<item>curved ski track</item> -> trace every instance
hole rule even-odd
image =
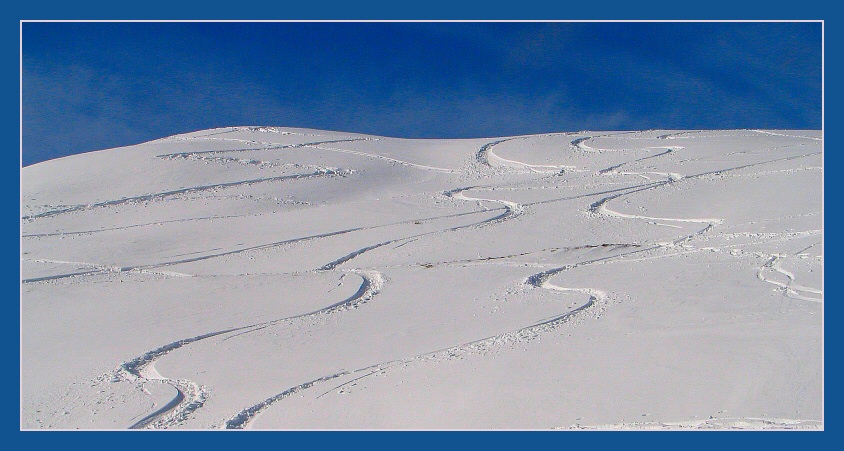
[[[515,330],[396,361],[383,362],[353,371],[342,371],[323,376],[290,388],[243,409],[222,423],[221,428],[228,429],[239,429],[248,428],[251,422],[262,412],[277,402],[293,394],[310,388],[317,384],[351,374],[367,373],[353,380],[359,380],[396,365],[428,360],[438,357],[450,357],[483,352],[494,346],[530,340],[542,333],[548,332],[588,312],[593,312],[598,317],[605,306],[608,295],[601,290],[590,288],[571,288],[558,286],[550,283],[548,279],[557,274],[575,267],[616,260],[628,255],[651,250],[662,246],[657,245],[639,249],[618,255],[588,261],[543,272],[530,277],[523,282],[525,287],[546,289],[558,292],[576,292],[589,295],[587,301],[579,307],[528,326]],[[502,203],[506,210],[502,214],[472,226],[476,227],[498,223],[518,216],[524,213],[523,206],[511,201],[468,197],[463,192],[479,187],[464,187],[444,192],[444,196],[466,201]],[[332,269],[367,251],[402,240],[403,239],[387,241],[363,248],[325,266],[320,269]],[[503,140],[486,144],[476,154],[479,161],[488,159],[489,149]],[[462,226],[451,230],[466,228]]]
[[[203,405],[208,395],[206,388],[192,381],[181,379],[170,379],[162,376],[153,369],[156,360],[174,350],[201,340],[235,332],[239,335],[297,318],[329,313],[341,309],[354,308],[370,299],[379,292],[383,284],[383,276],[376,271],[350,270],[361,275],[364,280],[358,292],[350,298],[311,313],[245,326],[217,331],[169,343],[142,355],[121,365],[115,376],[126,380],[159,381],[175,387],[177,394],[176,398],[165,406],[132,425],[130,428],[165,428],[176,425],[184,421],[190,413]],[[486,223],[506,220],[520,213],[521,208],[517,204],[505,201],[495,201],[503,204],[507,210],[499,216],[476,223],[391,240],[366,247],[324,265],[315,271],[329,271],[368,251],[396,242],[409,240],[444,232],[479,226]],[[361,230],[361,228],[355,228],[297,239],[212,255],[207,255],[165,263],[150,265],[157,267],[195,261],[258,249],[265,249],[304,240],[320,238]],[[240,413],[236,417],[252,418],[256,413],[281,398],[319,382],[339,376],[335,375],[306,383],[298,388],[292,389],[263,402],[260,407],[253,406]]]
[[[177,392],[177,396],[168,404],[132,425],[128,428],[167,428],[183,422],[191,412],[201,407],[207,399],[208,391],[205,387],[187,379],[172,379],[162,376],[155,370],[154,365],[157,360],[175,350],[199,341],[236,332],[243,334],[288,321],[333,313],[356,308],[370,300],[378,294],[383,286],[384,278],[378,271],[349,271],[357,274],[363,279],[359,290],[349,298],[314,311],[298,315],[280,318],[259,323],[216,331],[172,342],[150,351],[120,365],[113,375],[119,380],[147,382],[156,381],[173,386]]]
[[[440,358],[449,358],[486,352],[492,347],[529,341],[535,338],[541,333],[547,333],[591,310],[602,307],[607,295],[599,290],[558,287],[547,283],[538,287],[560,291],[572,291],[586,293],[590,295],[586,303],[567,312],[522,328],[450,347],[437,350],[403,359],[383,362],[352,371],[341,371],[324,376],[287,389],[241,410],[222,423],[220,429],[242,429],[249,428],[250,424],[257,416],[275,403],[291,395],[308,389],[318,384],[343,376],[365,373],[359,377],[333,388],[319,396],[326,394],[350,383],[378,373],[384,373],[390,368]]]
[[[787,297],[798,300],[820,303],[823,302],[822,296],[824,291],[815,288],[802,286],[795,283],[796,276],[791,272],[781,267],[780,263],[788,255],[779,254],[773,256],[760,267],[757,273],[758,280],[775,285]],[[764,276],[766,271],[772,271],[784,275],[788,281],[784,283]],[[809,296],[809,294],[820,295],[820,298]]]
[[[648,246],[632,245],[637,249],[615,255],[585,261],[549,270],[532,275],[522,282],[523,287],[529,289],[537,288],[566,293],[573,292],[588,295],[586,302],[573,309],[518,329],[403,359],[383,362],[351,371],[344,370],[326,375],[287,389],[241,410],[222,423],[220,429],[242,429],[249,428],[253,420],[261,413],[278,401],[322,383],[339,377],[364,373],[364,374],[322,393],[318,398],[332,391],[354,382],[378,373],[384,374],[388,369],[413,363],[471,355],[482,354],[497,346],[531,341],[541,334],[550,332],[568,323],[575,322],[583,316],[599,317],[606,308],[611,295],[599,289],[564,287],[550,283],[549,279],[561,273],[577,267],[621,261],[631,255],[665,247],[664,243],[656,243]],[[678,243],[692,238],[695,234],[677,239],[674,243]]]
[[[383,288],[385,277],[377,270],[359,268],[343,270],[337,268],[365,253],[396,242],[402,245],[431,235],[498,224],[525,214],[525,207],[566,200],[606,195],[590,205],[587,210],[595,214],[655,223],[668,222],[707,223],[703,229],[667,243],[621,244],[635,249],[617,254],[550,269],[534,274],[521,282],[522,289],[540,289],[563,293],[581,293],[588,299],[578,307],[521,328],[407,358],[379,363],[352,371],[343,370],[325,375],[286,389],[245,408],[224,420],[220,427],[227,429],[247,429],[258,415],[277,402],[291,395],[344,376],[361,375],[324,393],[396,366],[483,352],[503,344],[528,341],[585,315],[600,316],[612,295],[596,288],[559,286],[550,282],[553,277],[577,267],[621,261],[635,261],[630,256],[673,247],[708,233],[724,220],[716,218],[659,218],[626,214],[608,209],[607,203],[623,196],[683,181],[715,175],[759,165],[820,154],[816,152],[687,176],[676,174],[649,172],[665,176],[666,180],[568,197],[522,204],[506,200],[469,197],[465,192],[489,187],[472,186],[445,191],[441,195],[458,200],[477,203],[485,210],[414,220],[420,221],[503,210],[499,215],[469,224],[387,240],[366,246],[309,272],[338,271],[357,274],[362,280],[360,287],[351,297],[308,313],[215,331],[171,342],[149,351],[121,364],[111,375],[120,380],[144,383],[161,383],[173,386],[177,394],[171,401],[130,426],[131,429],[173,427],[184,422],[192,412],[203,406],[209,395],[208,388],[190,380],[166,378],[155,369],[156,361],[177,349],[214,337],[230,338],[294,320],[330,314],[359,307],[375,297]],[[262,146],[257,148],[176,153],[158,156],[167,159],[191,159],[261,165],[268,162],[215,156],[226,153],[276,149],[309,148],[352,154],[425,170],[454,174],[462,171],[417,164],[380,155],[345,149],[324,147],[329,144],[367,140],[378,138],[337,139],[288,145],[251,140],[219,138],[215,136],[241,130],[234,128],[207,135],[172,139],[195,140],[222,140]],[[64,207],[22,217],[24,221],[76,211],[165,198],[202,191],[294,179],[347,175],[349,170],[320,168],[316,172],[254,179],[186,188],[90,204]],[[136,267],[117,267],[75,262],[59,262],[91,267],[90,271],[24,280],[28,283],[110,272],[155,272],[155,268],[213,258],[392,225],[387,224],[369,227],[357,227],[212,254]],[[821,290],[795,285],[795,276],[778,265],[784,255],[774,255],[759,269],[757,275],[760,280],[778,286],[787,297],[816,302],[822,301],[801,294],[822,294]],[[484,144],[475,154],[475,161],[483,167],[545,174],[577,169],[571,166],[533,165],[502,158],[491,152],[494,145],[519,138],[506,138]],[[612,174],[625,165],[671,154],[682,146],[646,148],[666,150],[657,154],[623,162],[599,171],[598,175]],[[613,149],[597,149],[584,144],[599,135],[578,137],[569,143],[572,148],[590,152],[617,151]],[[659,139],[687,138],[698,131],[659,135]],[[784,283],[765,277],[769,270],[787,276],[788,282]],[[276,133],[280,130],[267,127],[249,127],[251,132]],[[645,258],[660,258],[694,250],[680,249],[676,252]],[[500,208],[486,209],[483,202],[499,204]],[[169,276],[178,273],[158,272]],[[600,135],[610,136],[635,132]],[[496,260],[492,257],[477,261]],[[772,135],[780,134],[754,130]]]
[[[152,366],[157,359],[168,353],[185,345],[216,336],[236,332],[241,334],[264,328],[288,320],[332,312],[339,309],[354,308],[370,299],[379,292],[383,284],[383,277],[376,271],[368,271],[358,269],[350,271],[359,274],[365,279],[358,292],[349,299],[311,313],[279,319],[267,322],[218,331],[174,342],[148,352],[122,365],[120,375],[126,380],[142,379],[152,380],[143,376],[143,370]],[[184,421],[189,413],[202,406],[207,396],[207,390],[191,381],[156,377],[155,379],[174,386],[178,393],[177,398],[182,399],[170,409],[161,409],[140,421],[131,427],[169,427]],[[430,235],[501,222],[521,214],[522,208],[516,203],[505,201],[489,200],[503,204],[506,210],[500,215],[475,223],[390,240],[362,248],[320,267],[315,271],[330,271],[364,253],[394,243],[416,239]],[[229,427],[237,427],[238,421],[246,422],[276,401],[320,382],[344,375],[339,373],[311,381],[283,392],[239,413],[225,424]],[[206,259],[257,249],[263,249],[293,242],[330,236],[361,230],[357,228],[324,234],[207,256],[203,256],[155,265],[157,267]],[[456,198],[466,200],[488,200],[464,197],[461,192],[472,188],[463,188],[444,194],[450,197],[456,193]],[[554,320],[544,322],[540,325],[550,324]]]

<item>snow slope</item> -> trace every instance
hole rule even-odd
[[[412,140],[293,128],[233,127],[183,134],[138,145],[57,159],[22,168],[21,428],[489,429],[822,428],[823,415],[823,160],[821,132],[765,130],[586,132],[464,140]]]

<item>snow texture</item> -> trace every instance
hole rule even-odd
[[[821,132],[776,130],[584,132],[463,140],[412,140],[282,127],[230,127],[169,137],[142,144],[53,160],[22,168],[21,427],[25,429],[805,429],[823,429],[823,144]]]

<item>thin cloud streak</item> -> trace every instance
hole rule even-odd
[[[23,161],[25,165],[65,155],[124,145],[200,129],[237,125],[271,125],[307,127],[416,138],[481,137],[591,129],[689,128],[821,128],[821,24],[817,23],[27,23],[23,27]]]

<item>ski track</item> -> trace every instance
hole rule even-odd
[[[754,132],[769,135],[776,136],[807,139],[817,141],[823,141],[823,138],[813,137],[810,136],[794,135],[785,134],[761,130],[751,130]]]
[[[128,229],[152,226],[158,226],[166,224],[187,222],[200,221],[212,221],[216,219],[224,219],[241,218],[265,215],[268,213],[259,213],[261,214],[229,215],[211,216],[179,219],[160,221],[156,221],[145,223],[99,229],[75,231],[46,233],[24,234],[20,236],[23,238],[42,238],[62,236],[70,236],[87,235],[111,231],[127,230]]]
[[[542,271],[522,280],[521,287],[525,290],[540,289],[558,293],[580,293],[588,298],[580,306],[515,330],[406,358],[379,363],[352,371],[340,370],[286,389],[245,408],[223,421],[220,427],[226,429],[248,429],[259,415],[274,404],[292,395],[341,377],[362,374],[321,394],[317,398],[355,381],[398,367],[414,363],[483,353],[497,346],[528,341],[587,315],[598,318],[609,304],[612,295],[596,288],[559,286],[549,281],[557,275],[578,267],[624,261],[631,262],[714,249],[707,247],[696,248],[687,244],[694,239],[711,239],[730,235],[709,233],[724,220],[716,218],[661,218],[620,213],[607,208],[609,202],[624,196],[688,180],[717,176],[750,167],[822,154],[818,152],[781,158],[686,176],[680,174],[659,172],[618,172],[622,166],[671,154],[683,146],[636,148],[635,151],[665,149],[660,153],[622,162],[598,171],[597,175],[614,174],[636,175],[647,179],[648,183],[584,194],[521,204],[506,200],[469,197],[466,192],[491,187],[473,186],[452,189],[441,193],[447,198],[477,203],[483,210],[365,227],[356,227],[211,254],[135,267],[120,267],[90,263],[37,259],[29,260],[34,262],[78,265],[88,270],[23,280],[29,283],[100,274],[130,272],[177,276],[192,275],[158,270],[154,268],[215,258],[387,226],[504,210],[496,216],[468,224],[383,241],[364,247],[307,272],[314,273],[333,271],[356,274],[362,279],[359,289],[349,298],[308,313],[210,332],[166,344],[123,363],[111,374],[112,378],[138,383],[160,383],[172,386],[178,394],[168,403],[131,425],[130,429],[168,428],[182,424],[208,400],[209,389],[193,381],[163,377],[155,368],[156,361],[175,350],[216,336],[226,340],[297,319],[316,317],[356,308],[374,298],[383,288],[385,277],[377,270],[359,268],[342,270],[338,268],[367,252],[397,243],[397,248],[425,237],[465,229],[476,229],[503,222],[525,214],[525,207],[604,195],[586,209],[594,214],[632,220],[642,220],[658,225],[680,228],[664,222],[707,223],[703,229],[668,242],[585,245],[564,250],[599,247],[634,248],[628,251]],[[330,144],[370,140],[378,138],[338,139],[287,145],[260,141],[218,137],[244,129],[233,128],[200,136],[162,138],[178,140],[217,140],[261,146],[256,148],[187,152],[159,155],[163,159],[180,159],[256,165],[262,168],[275,166],[275,162],[219,156],[226,153],[282,149],[309,148],[356,155],[420,169],[452,174],[462,171],[423,165],[375,154],[324,146]],[[76,211],[163,199],[179,195],[254,184],[305,178],[345,175],[350,171],[334,168],[320,168],[311,173],[279,176],[200,186],[82,205],[68,206],[22,217],[22,220],[32,220]],[[804,301],[823,302],[806,294],[823,295],[821,290],[795,284],[795,276],[780,265],[786,254],[771,255],[757,271],[757,279],[776,286],[788,297]],[[500,157],[491,150],[495,145],[522,137],[514,137],[488,142],[475,153],[475,160],[483,167],[542,174],[578,171],[575,166],[533,165]],[[555,252],[562,248],[550,248],[508,255],[419,265],[427,267],[471,262],[483,264],[544,252]],[[635,149],[601,149],[588,146],[586,142],[594,138],[635,133],[623,132],[584,136],[570,141],[571,148],[589,152],[621,152]],[[91,233],[167,223],[218,218],[209,217],[157,222],[90,231],[23,235],[27,238]],[[770,242],[817,234],[820,230],[781,234],[732,234],[738,236],[767,238]],[[694,139],[700,130],[658,135],[657,139]],[[258,133],[299,134],[268,127],[247,127],[247,131]],[[773,420],[751,419],[778,425],[788,425],[810,420]],[[822,138],[789,135],[757,130],[751,131],[770,135],[818,140]],[[673,249],[673,252],[639,258],[629,258],[661,249]],[[771,279],[767,273],[777,273],[787,278],[786,282]],[[666,180],[653,181],[644,174],[662,175]],[[733,253],[743,244],[722,247]],[[483,203],[496,203],[500,208],[489,209]],[[812,248],[814,244],[794,254],[798,256]],[[675,426],[681,423],[657,423],[661,426]],[[547,263],[534,265],[548,268]]]
[[[527,327],[426,353],[403,359],[384,362],[351,371],[341,371],[324,376],[287,389],[279,393],[243,409],[223,422],[220,428],[225,429],[248,429],[255,418],[275,403],[291,395],[308,389],[320,383],[348,375],[366,373],[361,376],[322,393],[319,397],[348,384],[378,373],[385,373],[390,367],[404,366],[417,362],[424,362],[436,359],[450,358],[487,352],[492,348],[506,344],[512,344],[529,341],[536,338],[539,334],[549,332],[574,319],[581,314],[595,308],[605,297],[601,291],[584,289],[582,291],[590,294],[588,301],[582,305],[567,312],[539,322]],[[542,288],[554,289],[561,291],[581,291],[580,289],[569,289],[558,287],[552,287],[550,284]],[[593,293],[599,293],[596,297]]]
[[[607,207],[608,202],[617,198],[637,192],[653,189],[672,184],[677,182],[719,175],[743,169],[772,163],[782,161],[788,161],[792,160],[820,154],[819,152],[811,153],[781,158],[723,169],[715,170],[688,176],[684,176],[679,174],[668,173],[668,179],[664,181],[645,185],[639,188],[606,197],[594,203],[590,206],[589,211],[596,214],[620,218],[635,219],[645,220],[651,223],[661,225],[657,221],[703,223],[709,223],[710,225],[721,224],[724,219],[714,218],[664,218],[644,216],[620,213],[612,210]]]
[[[523,208],[516,203],[507,201],[473,198],[465,196],[463,192],[475,187],[453,189],[442,194],[445,196],[466,201],[488,201],[502,204],[506,209],[502,214],[480,222],[386,241],[365,247],[346,255],[323,266],[319,270],[332,270],[366,252],[402,241],[406,242],[434,234],[497,223],[510,219],[519,215],[523,212]],[[276,402],[287,397],[292,394],[305,390],[319,383],[352,373],[341,371],[312,380],[290,388],[246,408],[237,413],[224,422],[221,427],[225,429],[240,429],[247,428],[253,419]],[[467,346],[480,346],[484,343],[497,341],[503,337],[504,335],[487,338],[463,345],[413,357],[400,362],[405,363]],[[546,326],[561,320],[568,315],[563,315],[557,318],[517,331],[525,333],[530,329]],[[398,362],[387,362],[367,367],[353,372],[356,373],[392,365]],[[491,143],[483,146],[478,153],[478,157],[496,143]],[[592,305],[591,301],[585,309]]]
[[[469,201],[486,201],[498,203],[504,206],[505,211],[499,215],[474,223],[458,226],[397,238],[367,246],[352,252],[322,266],[318,270],[331,270],[367,252],[386,246],[397,243],[403,243],[396,247],[406,244],[410,241],[414,241],[424,237],[466,229],[479,228],[492,224],[500,223],[507,220],[512,219],[522,214],[524,210],[522,206],[514,202],[501,200],[470,198],[463,195],[463,191],[474,189],[475,187],[453,189],[442,194],[446,197]],[[493,211],[488,209],[483,212]]]
[[[345,153],[374,159],[378,159],[410,167],[444,173],[453,174],[459,173],[459,171],[450,169],[431,166],[418,164],[389,157],[386,156],[347,149],[333,148],[325,147],[321,145],[310,145],[304,147],[307,147],[339,153]]]
[[[576,171],[577,167],[565,165],[547,165],[531,164],[503,158],[494,153],[492,149],[495,145],[505,141],[499,141],[485,146],[478,153],[478,158],[487,166],[494,168],[519,169],[525,169],[530,172],[537,173],[559,173],[563,171]]]
[[[502,214],[479,223],[475,224],[476,227],[498,223],[520,216],[524,213],[524,207],[517,203],[505,200],[478,198],[465,196],[465,191],[481,188],[481,187],[474,186],[472,187],[459,188],[445,192],[444,195],[447,197],[470,202],[475,201],[479,203],[484,202],[491,202],[500,204],[506,209]]]
[[[22,216],[22,220],[31,220],[79,211],[90,210],[96,208],[117,206],[127,204],[142,202],[163,200],[168,198],[185,194],[191,194],[221,189],[258,184],[319,177],[344,176],[350,174],[348,170],[323,169],[310,173],[277,176],[198,186],[167,191],[94,203],[75,205],[31,215]]]
[[[326,140],[292,144],[284,144],[246,140],[229,139],[219,138],[209,138],[208,140],[240,142],[244,142],[255,145],[259,145],[263,147],[217,150],[193,151],[158,155],[157,158],[170,159],[176,159],[180,158],[191,159],[197,159],[201,156],[208,155],[216,155],[233,153],[274,150],[296,149],[316,146],[328,144],[334,144],[347,142],[368,141],[378,140],[378,138],[362,138],[340,139]],[[195,140],[199,138],[186,138],[183,140]]]
[[[488,155],[491,148],[498,144],[516,139],[518,138],[509,138],[495,141],[485,144],[478,150],[475,157],[476,161],[484,167],[492,168]]]
[[[260,250],[267,250],[287,245],[324,238],[355,232],[411,223],[418,223],[442,219],[459,217],[495,211],[495,209],[481,211],[475,211],[409,220],[366,227],[358,227],[268,243],[212,254],[207,254],[189,258],[136,266],[119,266],[82,262],[72,262],[38,259],[25,259],[29,261],[38,262],[71,264],[91,267],[91,271],[86,271],[27,279],[23,279],[22,283],[32,283],[49,281],[72,277],[113,273],[138,273],[185,277],[189,277],[193,275],[170,271],[156,270],[158,268],[212,259]],[[352,253],[322,266],[319,270],[330,270],[363,253],[388,244],[404,241],[403,245],[418,238],[438,233],[478,226],[490,221],[497,220],[509,213],[505,211],[502,215],[475,223],[396,239],[370,246]]]
[[[283,168],[298,169],[302,168],[315,169],[321,169],[313,165],[304,165],[292,163],[283,163],[273,160],[261,160],[253,158],[241,158],[225,156],[217,156],[213,155],[209,156],[195,153],[181,153],[177,154],[170,154],[157,156],[166,160],[183,160],[198,161],[206,163],[215,163],[225,166],[234,163],[245,166],[255,166],[262,169],[271,168]]]
[[[698,134],[703,131],[685,131],[683,132],[665,134],[657,136],[657,139],[675,139],[683,137],[684,138],[688,138],[688,135]],[[690,137],[693,138],[695,137]]]
[[[217,331],[169,343],[146,353],[121,365],[114,375],[116,378],[128,381],[156,381],[173,386],[177,392],[177,396],[166,405],[130,426],[130,428],[167,428],[177,425],[186,420],[189,414],[202,406],[207,399],[208,393],[206,388],[192,381],[183,379],[171,379],[161,376],[154,368],[155,361],[174,350],[201,340],[235,332],[240,335],[286,321],[355,308],[371,299],[380,291],[384,281],[383,276],[376,271],[351,270],[361,276],[363,281],[358,291],[347,299],[315,311],[303,314],[245,326]],[[292,243],[342,234],[363,229],[355,228],[262,245],[239,250],[151,265],[147,267],[157,267],[196,261],[260,249],[266,249]],[[57,262],[81,264],[98,268],[81,274],[145,270],[144,267],[128,268],[102,267],[98,265],[76,262]],[[326,271],[372,248],[381,246],[375,245],[326,265],[318,271]],[[44,278],[25,280],[24,283],[67,277],[72,275],[61,275]]]
[[[56,280],[73,277],[93,275],[99,275],[111,273],[137,273],[158,275],[176,277],[190,277],[193,275],[170,271],[158,271],[151,269],[136,267],[126,267],[85,262],[77,262],[56,260],[44,259],[21,259],[24,261],[39,263],[65,264],[91,268],[89,270],[27,279],[22,279],[21,283],[26,284]]]
[[[184,379],[171,379],[161,376],[154,368],[155,361],[175,350],[195,342],[218,336],[236,332],[240,335],[265,328],[282,322],[319,315],[329,314],[358,307],[373,298],[380,291],[384,281],[383,276],[376,271],[352,270],[364,280],[357,292],[347,299],[312,312],[239,327],[226,329],[172,342],[141,355],[121,365],[114,374],[116,378],[129,381],[156,381],[173,386],[177,392],[177,396],[166,405],[130,426],[130,429],[143,428],[168,428],[179,424],[187,419],[189,414],[202,406],[208,397],[208,389],[192,381]],[[353,230],[346,230],[251,248],[247,250],[272,247],[282,244],[346,233]],[[213,257],[204,256],[180,261],[184,262]],[[114,271],[114,268],[103,268],[100,272],[108,270]],[[230,255],[231,252],[213,256]],[[76,264],[80,262],[70,262]]]
[[[572,133],[552,133],[550,134],[525,136],[502,139],[490,142],[482,146],[475,154],[475,162],[483,168],[488,168],[498,171],[517,171],[522,170],[528,173],[547,174],[551,174],[555,175],[570,172],[588,172],[583,169],[579,169],[575,166],[567,165],[552,165],[532,164],[504,158],[494,153],[493,148],[497,145],[505,142],[523,139],[535,138],[538,136],[548,137],[555,136],[568,136]]]
[[[570,142],[570,147],[582,151],[595,153],[606,152],[621,152],[635,149],[609,149],[595,148],[587,145],[586,142],[595,138],[619,136],[627,134],[638,133],[638,132],[633,131],[631,132],[625,132],[613,133],[598,135],[590,135],[578,138]]]
[[[208,254],[189,258],[138,266],[128,266],[122,267],[85,263],[78,264],[92,266],[98,269],[82,273],[67,274],[24,280],[23,283],[29,283],[45,281],[81,275],[98,274],[102,274],[112,272],[125,272],[166,274],[177,274],[179,273],[155,271],[155,268],[159,268],[169,266],[206,260],[248,252],[259,250],[271,249],[276,247],[344,234],[364,229],[362,228],[354,228],[286,240],[253,246],[235,250],[212,254]]]
[[[665,151],[658,154],[648,156],[620,163],[598,171],[598,174],[606,174],[617,173],[617,169],[628,164],[638,162],[667,155],[678,150],[684,149],[683,147],[676,146],[672,147],[650,147],[642,150],[659,149],[666,149]],[[640,173],[630,173],[628,174],[641,175]]]
[[[255,418],[276,402],[326,381],[343,376],[366,373],[337,386],[317,396],[318,398],[351,383],[379,373],[384,374],[389,368],[409,365],[413,363],[481,354],[501,346],[532,341],[542,334],[551,332],[568,323],[572,322],[589,313],[596,317],[600,316],[606,306],[609,295],[601,290],[590,288],[568,288],[551,284],[548,279],[560,273],[577,267],[620,260],[626,256],[655,249],[661,246],[654,246],[643,249],[639,249],[617,255],[591,260],[546,271],[529,277],[523,281],[522,286],[528,289],[538,288],[561,292],[574,292],[588,295],[587,301],[580,306],[522,328],[402,359],[382,362],[352,371],[341,371],[329,374],[290,388],[243,409],[222,422],[220,429],[248,429]]]
[[[359,380],[399,364],[405,365],[415,361],[428,360],[438,357],[454,357],[460,355],[484,352],[495,346],[505,344],[532,340],[541,333],[549,332],[586,312],[597,310],[596,315],[600,315],[608,295],[600,290],[589,288],[570,288],[558,286],[547,281],[550,277],[575,267],[621,258],[626,255],[647,251],[659,246],[639,249],[616,256],[592,260],[575,265],[570,265],[544,272],[530,277],[523,282],[525,286],[563,292],[576,292],[588,295],[588,301],[577,308],[519,329],[396,361],[383,362],[350,372],[343,371],[324,376],[287,389],[260,402],[245,408],[223,422],[221,429],[239,429],[248,428],[257,416],[276,402],[296,393],[310,388],[319,383],[342,376],[365,372],[368,373],[355,379]],[[444,192],[445,196],[465,201],[490,202],[500,203],[507,209],[504,213],[488,220],[470,226],[478,227],[488,224],[495,224],[522,214],[524,210],[522,206],[514,202],[500,200],[476,198],[465,196],[464,192],[478,187],[465,187]],[[383,242],[360,249],[322,267],[321,270],[330,270],[368,251],[403,240],[402,239]],[[485,158],[485,153],[498,142],[485,144],[477,154],[479,160]],[[331,389],[334,390],[350,382]]]
[[[823,295],[823,291],[818,289],[799,285],[794,283],[796,278],[793,273],[781,267],[780,263],[787,255],[780,254],[773,256],[758,269],[757,278],[762,281],[772,284],[778,287],[786,297],[793,299],[819,303],[823,303],[823,298],[812,297],[807,295]],[[784,275],[788,281],[784,283],[764,276],[766,271],[772,271]]]
[[[377,271],[356,271],[349,271],[358,274],[363,280],[357,292],[350,297],[341,301],[311,312],[238,327],[230,328],[172,342],[150,351],[120,365],[112,375],[112,379],[134,382],[158,382],[173,386],[177,392],[176,397],[167,404],[129,427],[131,429],[149,428],[154,429],[173,427],[185,421],[192,412],[203,406],[208,397],[208,388],[186,379],[171,379],[160,375],[154,367],[156,361],[175,350],[199,341],[236,332],[240,335],[292,320],[330,314],[356,308],[374,298],[383,287],[384,277]]]

